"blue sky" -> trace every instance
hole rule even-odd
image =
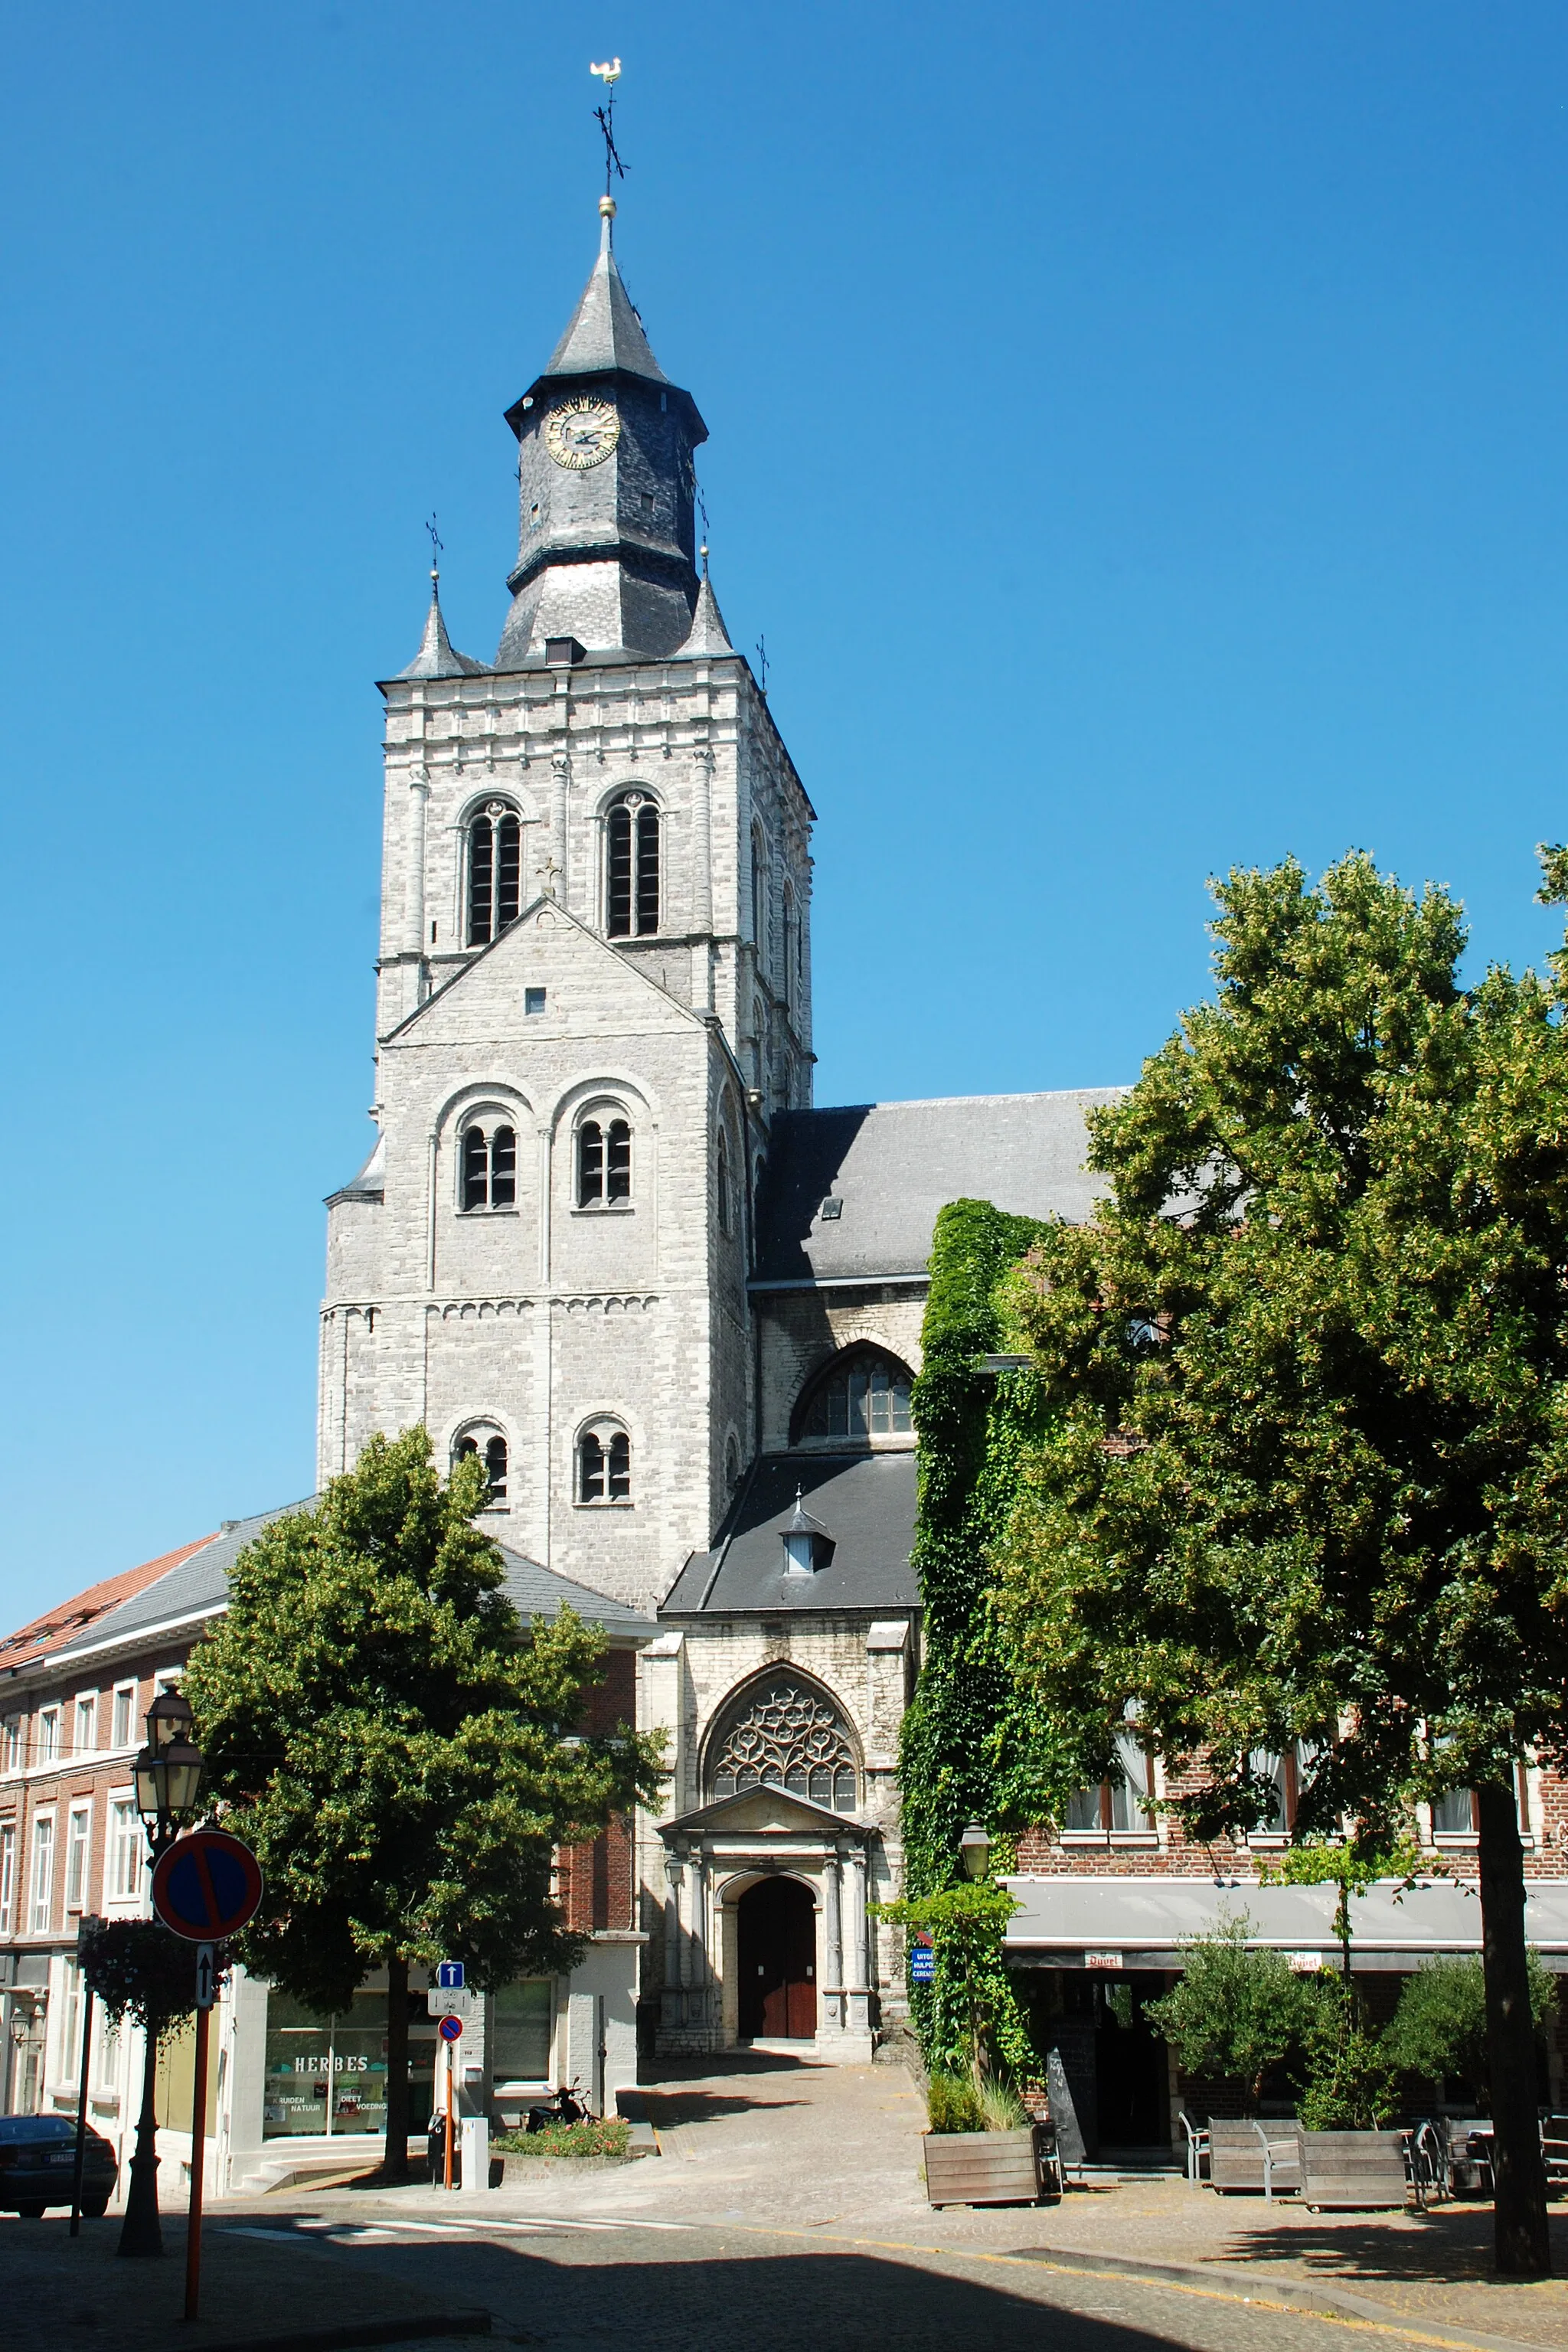
[[[588,58],[620,53],[626,182],[616,248],[662,363],[703,408],[715,584],[738,644],[766,635],[773,705],[820,814],[815,930],[821,1102],[1126,1080],[1206,982],[1205,875],[1294,851],[1316,869],[1353,843],[1466,898],[1477,959],[1539,957],[1555,921],[1531,904],[1534,842],[1566,834],[1568,17],[1559,5],[1100,4],[505,8],[484,0],[224,9],[26,3],[9,10],[0,182],[6,698],[3,812],[9,908],[0,1617],[12,1622],[88,1580],[310,1487],[323,1196],[366,1149],[379,805],[377,678],[412,656],[425,598],[424,516],[439,511],[453,636],[484,658],[499,635],[516,514],[505,408],[543,362],[592,261],[598,179]]]

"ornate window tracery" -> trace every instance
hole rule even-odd
[[[833,1811],[852,1814],[857,1807],[858,1780],[853,1744],[840,1713],[824,1694],[798,1676],[778,1674],[748,1691],[712,1749],[709,1775],[713,1798],[725,1798],[755,1788],[774,1787]]]

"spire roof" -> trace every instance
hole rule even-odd
[[[689,633],[676,656],[729,654],[734,652],[711,588],[705,562]]]
[[[450,643],[438,599],[438,572],[433,568],[431,573],[432,589],[431,601],[420,648],[414,661],[396,675],[402,679],[423,679],[481,674],[485,666],[456,651]]]
[[[616,369],[662,383],[669,382],[656,360],[616,263],[611,240],[612,206],[607,199],[601,202],[602,227],[600,253],[566,331],[544,371],[546,376],[593,374]]]

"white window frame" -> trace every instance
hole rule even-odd
[[[137,1681],[133,1679],[117,1684],[112,1692],[112,1712],[110,1728],[110,1744],[115,1750],[136,1747],[136,1708],[139,1687]],[[120,1727],[122,1700],[126,1701],[127,1729],[122,1737]]]
[[[145,1883],[144,1838],[132,1789],[110,1791],[104,1892],[106,1912],[112,1905],[121,1911],[132,1905],[140,1907]],[[127,1853],[134,1855],[135,1891],[129,1893],[122,1890],[123,1859]]]
[[[90,1874],[92,1805],[90,1799],[71,1801],[68,1813],[64,1890],[65,1913],[81,1913],[89,1908],[88,1895]]]
[[[74,1697],[72,1722],[72,1755],[76,1756],[96,1754],[98,1749],[99,1692],[95,1689],[77,1693]],[[83,1711],[89,1711],[89,1743],[85,1746],[80,1744]]]
[[[80,1966],[74,1955],[65,1955],[62,1963],[62,1992],[59,2042],[56,2055],[55,2081],[63,2087],[76,2088],[80,2074],[83,1978]]]
[[[13,1712],[0,1720],[0,1768],[8,1773],[22,1769],[24,1753],[24,1717],[18,1712]]]
[[[179,1692],[184,1668],[178,1666],[158,1670],[153,1677],[153,1702],[164,1694]]]
[[[63,1725],[63,1708],[58,1701],[38,1709],[38,1740],[37,1762],[41,1765],[58,1762],[62,1758],[61,1735]]]
[[[16,1822],[13,1818],[0,1824],[0,1937],[13,1934],[16,1889]]]
[[[56,1823],[53,1809],[33,1815],[27,1895],[27,1933],[34,1936],[49,1934],[53,1923]]]

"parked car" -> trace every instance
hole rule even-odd
[[[15,2210],[25,2218],[41,2218],[48,2207],[70,2207],[73,2199],[76,2118],[63,2115],[0,2116],[0,2210]],[[86,2133],[82,2189],[82,2211],[95,2219],[105,2213],[117,2184],[118,2164],[113,2147],[90,2126]]]

